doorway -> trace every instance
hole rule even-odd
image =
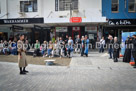
[[[72,30],[72,38],[74,41],[75,42],[77,35],[81,36],[81,34],[80,27],[73,27]]]

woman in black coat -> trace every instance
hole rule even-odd
[[[114,62],[118,62],[119,54],[120,48],[120,44],[117,38],[118,37],[114,37],[113,50],[113,58]]]
[[[126,47],[123,59],[123,62],[129,63],[131,59],[131,50],[130,46],[132,43],[132,38],[129,38],[129,36],[125,42],[125,45]]]

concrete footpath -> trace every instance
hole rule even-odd
[[[116,63],[112,62],[114,61],[110,59],[108,59],[108,56],[105,52],[104,54],[100,54],[96,52],[90,52],[88,57],[82,57],[81,58],[79,54],[74,54],[74,56],[71,61],[70,66],[49,66],[29,65],[27,69],[27,70],[31,71],[26,75],[21,75],[20,77],[18,67],[16,63],[12,63],[0,62],[0,91],[136,91],[136,69],[133,69],[133,67],[126,63],[121,62],[122,59],[120,59],[120,62]]]

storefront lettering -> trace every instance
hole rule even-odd
[[[117,21],[109,21],[109,25],[131,25],[131,21],[127,20],[121,20]]]
[[[29,22],[28,19],[25,19],[21,20],[4,20],[4,23],[7,24],[20,23],[28,23]]]

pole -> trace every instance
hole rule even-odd
[[[72,3],[70,3],[70,19],[72,15],[72,7],[71,9]]]

